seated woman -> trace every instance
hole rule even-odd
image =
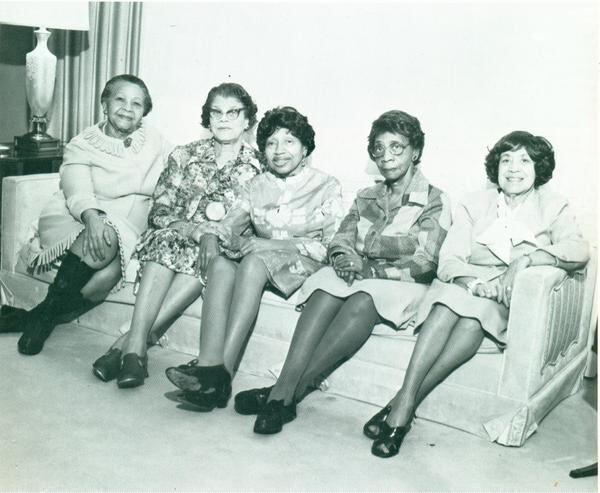
[[[256,318],[263,293],[267,285],[287,298],[301,286],[306,278],[320,268],[326,260],[327,245],[335,233],[342,215],[341,187],[335,178],[306,165],[306,159],[315,148],[314,132],[306,117],[290,106],[269,110],[260,122],[257,129],[257,144],[266,161],[268,171],[250,181],[237,204],[223,222],[220,234],[226,254],[215,258],[209,265],[203,305],[199,357],[190,363],[166,370],[167,377],[186,393],[180,399],[201,411],[211,411],[215,406],[225,407],[231,394],[231,379],[249,332]],[[237,234],[252,225],[255,235],[244,237]]]
[[[551,179],[555,165],[553,148],[546,139],[521,131],[515,131],[501,138],[487,155],[485,165],[488,179],[497,186],[469,196],[462,202],[440,253],[439,280],[435,280],[418,310],[417,324],[422,323],[419,336],[408,367],[402,387],[390,403],[365,424],[364,433],[373,440],[372,453],[380,457],[390,457],[397,454],[420,402],[451,373],[475,355],[485,336],[491,337],[500,347],[505,347],[507,323],[514,281],[517,274],[527,268],[540,265],[552,265],[569,271],[581,268],[588,261],[588,243],[583,240],[567,201],[555,193],[540,187]]]
[[[154,193],[154,203],[149,216],[149,229],[140,237],[136,254],[141,263],[139,288],[129,331],[115,342],[106,354],[93,363],[94,374],[102,380],[109,381],[117,377],[117,384],[121,389],[142,385],[147,374],[147,340],[157,341],[167,328],[201,293],[203,286],[202,277],[211,258],[219,253],[216,236],[209,234],[229,209],[245,183],[262,171],[256,152],[242,137],[256,124],[257,107],[244,87],[234,83],[223,83],[210,90],[202,109],[202,125],[211,131],[213,137],[176,147],[169,157],[167,167],[161,175]]]
[[[109,79],[100,97],[106,120],[84,130],[66,145],[60,172],[60,189],[43,209],[39,219],[39,233],[27,247],[30,269],[48,269],[56,260],[61,259],[60,266],[44,300],[30,311],[11,315],[12,324],[7,320],[0,321],[1,332],[11,324],[24,332],[18,342],[18,349],[22,354],[33,355],[39,353],[57,323],[73,312],[82,313],[104,299],[122,277],[139,235],[146,229],[152,193],[172,147],[159,133],[143,123],[143,119],[152,109],[152,101],[145,83],[135,76],[125,74]]]
[[[451,221],[450,205],[446,195],[428,182],[418,168],[424,145],[424,134],[417,119],[405,112],[393,110],[383,114],[373,122],[368,140],[368,151],[383,177],[384,182],[358,192],[352,207],[329,246],[329,258],[332,265],[321,270],[307,280],[300,293],[300,302],[308,299],[297,324],[281,374],[274,387],[249,390],[235,396],[235,410],[242,414],[258,414],[254,427],[255,433],[270,434],[280,432],[283,425],[296,417],[296,402],[307,394],[330,372],[353,355],[368,338],[377,323],[387,323],[396,329],[415,316],[417,305],[436,273],[438,253]]]

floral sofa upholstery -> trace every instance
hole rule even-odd
[[[562,400],[579,389],[584,371],[596,314],[595,298],[596,256],[594,251],[590,263],[585,270],[569,275],[553,267],[536,267],[528,269],[517,278],[508,328],[508,349],[501,354],[493,344],[485,344],[475,357],[456,371],[425,400],[419,409],[418,417],[452,426],[504,445],[520,447],[535,430],[546,414]],[[22,246],[33,234],[38,214],[46,201],[58,188],[57,173],[4,178],[2,189],[1,250],[0,283],[3,304],[31,308],[44,297],[52,272],[34,277],[27,273],[19,253]],[[321,390],[381,406],[386,404],[400,386],[415,342],[411,326],[398,333],[381,325],[355,356],[331,375],[323,385]],[[258,319],[238,371],[275,378],[282,366],[298,315],[293,299],[285,300],[271,293],[265,293]],[[130,265],[126,287],[77,320],[80,325],[115,336],[127,327],[132,314],[134,298],[131,281],[135,272],[135,265]],[[163,346],[188,354],[196,354],[202,301],[200,298],[190,306],[167,334]],[[151,363],[150,372],[156,375],[162,372]]]

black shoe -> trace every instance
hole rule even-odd
[[[52,320],[47,319],[40,304],[23,317],[23,321],[25,328],[24,332],[18,342],[18,350],[21,354],[28,355],[35,355],[41,352],[47,339],[53,331],[55,326]]]
[[[68,250],[62,260],[53,282],[48,288],[47,294],[43,301],[23,316],[23,334],[18,343],[18,349],[20,353],[28,355],[38,354],[42,349],[46,340],[64,316],[85,306],[89,306],[80,291],[92,277],[97,270],[90,267]]]
[[[194,359],[187,363],[179,365],[176,367],[170,367],[165,370],[165,373],[168,379],[177,387],[185,391],[195,391],[200,390],[201,386],[200,380],[203,372],[203,368],[210,368],[208,367],[202,367],[198,366],[198,359]]]
[[[231,380],[231,376],[222,364],[214,366],[206,367],[197,366],[194,370],[197,379],[197,383],[194,390],[186,390],[183,394],[178,397],[178,401],[191,406],[195,411],[206,412],[212,411],[216,407],[225,408],[232,393]],[[175,372],[176,368],[172,368],[171,375],[167,374],[170,380],[173,375],[181,376],[182,373]]]
[[[391,405],[389,404],[382,409],[371,418],[363,427],[363,433],[369,438],[373,440],[377,439],[381,432],[381,427],[382,423],[386,420],[388,416],[391,411]]]
[[[288,405],[284,405],[283,400],[276,400],[267,402],[256,419],[254,426],[254,432],[260,434],[272,434],[279,433],[282,429],[284,424],[286,424],[292,421],[296,418],[296,406],[295,401]]]
[[[128,353],[123,356],[121,369],[118,376],[117,382],[118,388],[131,388],[143,385],[145,380],[148,376],[147,367],[147,356],[140,357],[135,353]]]
[[[119,374],[121,367],[121,362],[122,354],[120,349],[116,348],[111,348],[109,351],[99,358],[93,363],[93,372],[95,376],[105,382],[108,382],[116,378]]]
[[[27,313],[25,309],[15,308],[4,304],[0,309],[0,333],[23,332],[24,328],[23,323],[24,317]]]
[[[234,408],[237,413],[244,415],[249,415],[258,414],[263,408],[267,401],[273,386],[260,388],[239,392],[234,399]]]
[[[411,427],[411,421],[406,425],[393,428],[388,425],[386,421],[381,424],[379,437],[373,442],[371,450],[372,454],[382,458],[388,458],[396,455],[399,451],[403,440]]]

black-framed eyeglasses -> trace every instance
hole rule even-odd
[[[385,154],[385,150],[389,148],[391,155],[399,156],[403,154],[405,150],[410,144],[403,144],[396,142],[392,142],[387,148],[385,145],[378,143],[374,144],[371,150],[371,152],[374,158],[380,158]]]
[[[223,115],[225,115],[226,120],[231,121],[236,120],[240,114],[245,108],[239,108],[231,109],[225,112],[215,108],[211,108],[209,111],[210,117],[211,119],[218,120],[222,119]]]

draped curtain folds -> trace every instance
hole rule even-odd
[[[142,7],[142,2],[90,2],[90,32],[55,30],[50,39],[50,49],[58,57],[56,82],[52,108],[50,114],[49,133],[66,143],[85,128],[101,120],[102,114],[100,95],[107,80],[116,75],[126,73],[137,75],[139,67],[139,53]]]

